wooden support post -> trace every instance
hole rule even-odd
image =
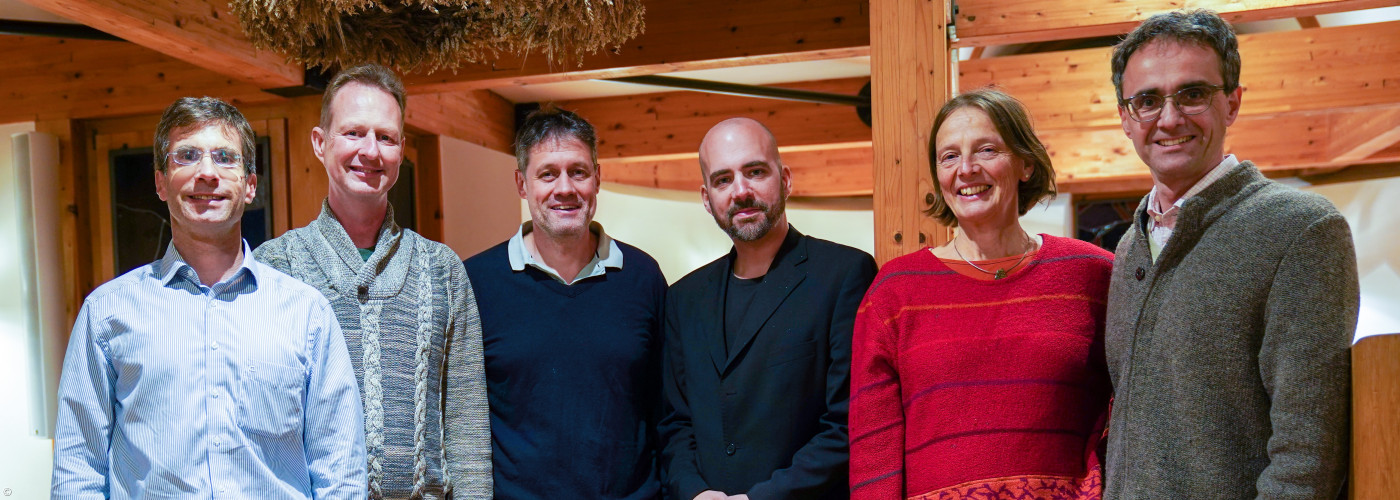
[[[1366,337],[1352,347],[1353,412],[1351,489],[1349,497],[1356,500],[1366,500],[1391,498],[1400,487],[1400,427],[1396,424],[1400,419],[1400,362],[1400,334]]]
[[[871,46],[875,244],[875,257],[880,264],[928,245],[940,245],[950,239],[950,231],[922,213],[935,195],[929,164],[927,146],[933,119],[950,94],[951,56],[947,34],[948,0],[871,0]]]
[[[287,111],[288,184],[293,187],[289,196],[290,228],[297,228],[307,225],[320,214],[322,200],[327,196],[329,183],[325,169],[319,159],[315,156],[310,139],[313,128],[319,125],[320,115],[321,96],[309,96],[290,99]]]
[[[416,138],[413,142],[417,150],[416,175],[417,185],[415,190],[416,232],[430,240],[444,242],[443,211],[443,192],[441,150],[441,135],[426,135]]]
[[[48,229],[59,231],[62,239],[64,295],[66,299],[66,318],[68,326],[74,322],[85,297],[95,286],[92,277],[92,246],[90,236],[90,218],[87,211],[81,209],[88,198],[88,186],[86,173],[86,160],[85,129],[78,121],[66,119],[39,119],[35,124],[36,131],[51,134],[58,138],[59,148],[59,194],[55,204],[49,208],[60,212],[60,227]]]

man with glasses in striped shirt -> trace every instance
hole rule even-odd
[[[253,132],[245,118],[233,106],[208,98],[180,98],[165,111],[156,130],[155,180],[157,195],[169,205],[172,240],[162,259],[131,271],[97,288],[86,298],[71,334],[60,381],[52,494],[55,499],[197,498],[340,499],[364,498],[366,475],[360,394],[342,333],[327,300],[315,289],[255,260],[241,233],[241,215],[256,193]]]

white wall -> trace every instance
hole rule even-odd
[[[446,136],[440,138],[442,174],[444,242],[464,259],[508,239],[517,229],[521,221],[519,217],[520,199],[514,187],[514,172],[517,165],[513,156]]]
[[[733,245],[702,205],[699,191],[687,192],[605,183],[599,195],[595,221],[601,223],[610,236],[640,248],[657,260],[668,281],[673,282],[693,270],[727,253]],[[789,201],[787,208],[788,220],[803,233],[873,252],[873,218],[869,199],[850,200]],[[522,217],[529,218],[528,211],[522,210]]]
[[[28,294],[36,292],[24,280],[22,245],[32,244],[32,237],[20,229],[18,200],[20,199],[11,147],[11,134],[34,131],[34,123],[0,124],[0,282],[9,285],[0,287],[0,399],[6,406],[0,415],[0,478],[0,498],[40,499],[48,497],[52,463],[52,440],[44,434],[51,422],[45,422],[46,414],[39,354],[41,350],[35,332],[37,319],[29,307]]]
[[[1361,288],[1361,304],[1356,339],[1378,334],[1400,333],[1400,250],[1396,249],[1400,241],[1400,189],[1400,177],[1369,181],[1305,187],[1305,190],[1319,193],[1332,201],[1347,219],[1350,225],[1357,251],[1358,272]]]

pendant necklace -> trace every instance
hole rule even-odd
[[[999,280],[1005,278],[1010,270],[1015,268],[1021,264],[1030,252],[1030,249],[1020,255],[1022,256],[1011,267],[999,269],[994,272],[984,269],[972,262],[962,255],[956,244],[956,237],[952,245],[957,254],[964,262],[981,272],[992,275],[994,280]]]

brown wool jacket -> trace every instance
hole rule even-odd
[[[1242,164],[1183,205],[1173,235],[1155,263],[1150,256],[1145,231],[1145,199],[1117,250],[1108,303],[1106,352],[1116,397],[1110,422],[1106,468],[1105,499],[1335,499],[1347,472],[1350,413],[1350,345],[1357,321],[1359,294],[1355,251],[1347,222],[1325,198],[1266,180],[1249,161]]]

